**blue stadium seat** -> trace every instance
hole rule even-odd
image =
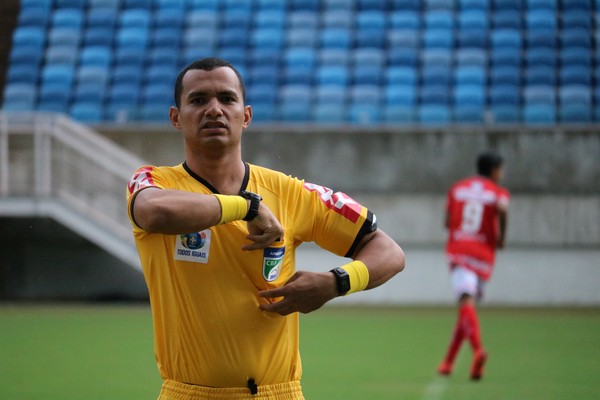
[[[593,23],[590,11],[581,9],[566,9],[560,14],[561,22],[563,29],[576,28],[586,29],[588,30],[593,27]]]
[[[499,66],[495,66],[491,68],[489,73],[490,77],[490,85],[506,84],[519,85],[521,84],[521,68],[517,66],[511,65],[503,65]]]
[[[458,5],[459,9],[462,10],[478,10],[487,11],[490,5],[488,0],[459,0]]]
[[[320,26],[319,21],[314,12],[308,11],[292,11],[287,14],[287,28],[291,30],[296,29],[316,29]]]
[[[166,11],[173,10],[184,12],[187,8],[187,0],[154,0],[155,7],[156,7],[157,15]],[[192,9],[196,4],[191,4]]]
[[[561,46],[563,49],[569,47],[578,47],[591,48],[593,38],[589,29],[579,28],[564,28],[561,32],[559,37]]]
[[[496,10],[490,13],[491,18],[492,22],[491,24],[494,29],[511,29],[522,30],[522,22],[521,13],[519,10],[511,9],[507,9],[505,10]]]
[[[278,119],[282,121],[297,122],[309,121],[311,115],[312,93],[310,86],[306,85],[282,85],[279,91],[279,102]]]
[[[561,68],[559,72],[559,77],[560,85],[564,86],[571,85],[584,85],[591,86],[593,81],[592,70],[586,66],[572,65],[568,65]]]
[[[71,85],[74,79],[74,67],[65,65],[47,65],[42,69],[41,78],[41,85],[54,85],[61,86],[64,88],[70,88]]]
[[[279,64],[281,56],[281,49],[274,47],[267,47],[265,48],[259,47],[257,48],[250,49],[249,54],[250,64],[257,65],[262,63],[266,63]]]
[[[51,15],[51,27],[65,27],[81,29],[83,25],[84,21],[84,13],[82,10],[74,9],[55,9]]]
[[[35,47],[41,51],[45,45],[46,41],[46,30],[42,28],[38,27],[21,27],[17,26],[13,33],[12,47],[28,46],[31,48]]]
[[[375,65],[356,65],[352,71],[352,80],[353,84],[358,85],[370,84],[371,85],[381,85],[384,79],[383,72],[383,68],[379,66]]]
[[[286,7],[285,3],[278,0],[257,0],[256,5],[258,10],[261,11],[273,11],[280,12],[285,11]]]
[[[519,106],[521,103],[521,88],[519,84],[497,84],[489,87],[489,99],[490,105],[496,106],[499,105],[510,105]]]
[[[6,77],[6,84],[28,83],[36,82],[38,78],[40,70],[39,66],[35,64],[19,63],[10,63],[8,71]]]
[[[185,11],[174,8],[172,9],[168,9],[160,10],[155,13],[153,18],[154,28],[178,29],[179,31],[183,28],[185,20]]]
[[[355,39],[355,46],[359,48],[364,47],[372,47],[384,49],[386,45],[386,31],[382,29],[364,29],[362,30],[357,30],[354,35]]]
[[[522,6],[523,0],[493,0],[493,8],[496,10],[515,10],[520,11]]]
[[[177,27],[157,27],[150,32],[150,46],[157,47],[162,47],[169,46],[173,52],[173,47],[178,48],[182,35],[182,30]]]
[[[476,106],[480,107],[482,112],[487,101],[486,90],[486,85],[474,84],[459,84],[454,87],[452,95],[454,105],[457,106],[465,105],[466,106]]]
[[[353,44],[354,39],[352,34],[349,30],[336,28],[326,28],[321,31],[320,40],[320,45],[325,48],[336,48],[349,49]]]
[[[122,8],[126,9],[124,10],[131,9],[143,9],[148,10],[152,8],[153,2],[154,1],[140,0],[121,0]]]
[[[217,56],[228,61],[238,68],[242,68],[246,67],[249,63],[247,51],[246,47],[221,47],[218,51]]]
[[[272,82],[264,83],[259,83],[254,83],[248,87],[247,98],[248,96],[248,103],[253,106],[260,103],[264,104],[268,104],[274,108],[278,98],[278,86]]]
[[[421,6],[421,0],[392,0],[388,2],[392,4],[391,5],[392,10],[408,10],[415,11],[420,10]]]
[[[92,124],[99,123],[103,121],[103,110],[101,105],[96,103],[85,103],[76,103],[71,106],[69,110],[69,115],[74,119],[80,122],[88,124]]]
[[[417,110],[417,119],[420,124],[430,126],[437,126],[446,124],[451,121],[451,113],[450,109],[448,105],[434,104],[422,104]]]
[[[117,48],[138,49],[145,49],[148,45],[150,41],[150,37],[149,32],[147,28],[139,27],[123,27],[117,31],[115,41],[115,45]]]
[[[419,38],[415,31],[408,29],[393,29],[387,31],[387,40],[388,48],[403,48],[408,47],[415,48],[419,46]]]
[[[454,2],[450,2],[443,0],[424,0],[422,1],[423,5],[423,9],[426,11],[439,10],[445,10],[452,11],[454,8]]]
[[[384,123],[391,124],[411,124],[415,122],[416,118],[416,108],[413,106],[391,105],[385,105],[382,118]]]
[[[348,112],[348,119],[351,123],[363,125],[369,125],[381,122],[382,118],[381,107],[379,106],[367,104],[350,104]]]
[[[525,13],[525,27],[529,30],[536,30],[540,29],[555,30],[558,28],[557,14],[555,10],[543,9],[532,9]]]
[[[217,12],[209,10],[190,10],[185,15],[185,21],[184,25],[188,28],[197,28],[210,29],[215,30],[218,26],[218,21],[219,21]]]
[[[143,77],[143,70],[140,66],[134,65],[116,65],[112,70],[112,77],[113,85],[129,84],[137,87],[141,84]]]
[[[388,59],[389,65],[394,66],[416,66],[419,62],[419,51],[414,48],[393,48],[388,50]]]
[[[222,3],[225,10],[229,10],[235,6],[239,9],[248,12],[251,8],[252,4],[251,0],[225,0],[224,2],[219,0],[187,0],[187,3],[192,10],[208,10],[217,11]]]
[[[593,113],[592,108],[592,95],[589,86],[583,85],[570,85],[559,88],[559,95],[560,102],[559,109],[559,118],[562,122],[571,123],[584,123],[591,122]]]
[[[30,8],[37,8],[45,11],[49,13],[53,6],[53,0],[21,0],[20,2],[20,6],[21,10],[27,9]]]
[[[145,75],[143,80],[149,85],[155,85],[163,83],[171,85],[175,82],[175,79],[179,71],[175,65],[149,65],[145,70]]]
[[[320,0],[289,0],[289,6],[292,11],[305,11],[318,12],[320,9]]]
[[[497,105],[490,105],[489,110],[490,120],[495,124],[513,124],[520,123],[522,118],[521,111],[521,107],[509,104],[499,104]]]
[[[419,98],[422,105],[448,105],[450,102],[450,96],[449,87],[444,85],[421,85],[420,87]]]
[[[418,82],[417,69],[413,67],[397,66],[391,66],[386,69],[385,74],[385,80],[386,86],[397,85],[395,84],[412,85],[416,85]]]
[[[162,46],[150,47],[147,57],[147,60],[151,66],[165,66],[173,68],[177,68],[179,65],[179,54],[176,52],[174,52],[172,46],[164,45]]]
[[[524,53],[525,61],[525,66],[538,65],[543,65],[555,67],[558,63],[558,54],[555,49],[543,47],[529,49]]]
[[[318,57],[320,66],[338,66],[347,67],[350,63],[351,51],[347,49],[339,49],[335,48],[331,49],[327,48],[322,48],[319,52]]]
[[[379,86],[370,84],[355,84],[350,87],[349,100],[352,105],[373,105],[377,106],[381,105],[383,99],[383,95]]]
[[[492,67],[507,66],[520,67],[522,57],[521,52],[511,48],[499,48],[495,49],[491,49],[490,54],[490,59]],[[530,54],[529,50],[525,55]]]
[[[524,83],[527,85],[556,85],[557,81],[557,75],[556,68],[544,65],[539,65],[535,64],[525,68],[524,73]]]
[[[541,10],[539,9],[548,10],[556,10],[557,8],[557,0],[525,0],[525,3],[527,10]]]
[[[223,47],[245,47],[249,45],[250,41],[249,36],[246,29],[240,28],[234,28],[230,27],[221,30],[218,35],[219,45]]]
[[[113,53],[113,58],[116,65],[134,65],[140,67],[145,61],[147,54],[146,48],[130,47],[118,47]]]
[[[483,105],[465,104],[455,104],[452,110],[452,118],[456,123],[465,124],[465,123],[472,124],[482,124],[485,120],[485,108]]]
[[[509,49],[520,50],[523,44],[523,39],[520,31],[516,29],[510,29],[504,28],[502,29],[495,29],[490,32],[490,44],[492,49],[507,48]]]
[[[463,30],[478,30],[483,33],[488,30],[489,21],[488,12],[480,9],[468,9],[457,12],[458,25],[458,29]]]
[[[560,62],[563,67],[568,66],[582,66],[590,68],[593,66],[592,52],[589,48],[579,47],[570,47],[561,50],[559,54]]]
[[[358,10],[364,11],[373,10],[383,11],[387,8],[385,2],[381,2],[380,0],[357,0],[357,1],[356,5]]]
[[[316,76],[316,83],[320,85],[332,85],[347,86],[350,82],[350,73],[348,69],[342,66],[322,66],[317,69]]]
[[[47,48],[45,56],[45,64],[63,64],[67,65],[74,66],[78,60],[78,53],[73,48],[69,46],[64,46],[59,45],[53,46]]]
[[[421,27],[421,18],[420,13],[414,10],[403,10],[392,11],[389,17],[389,24],[390,28],[395,29],[404,29],[411,30],[417,32]]]
[[[41,62],[43,57],[43,53],[37,45],[33,46],[27,45],[12,45],[9,56],[9,66],[19,65],[20,66],[25,64],[33,66],[39,66]]]
[[[184,48],[198,47],[202,47],[206,49],[212,49],[216,46],[218,37],[217,33],[214,29],[201,27],[195,28],[191,27],[184,30],[182,44]]]
[[[71,96],[70,87],[66,87],[61,84],[51,83],[46,84],[42,84],[39,89],[39,97],[37,107],[38,110],[57,112],[67,112]]]
[[[318,42],[318,30],[314,28],[291,28],[286,30],[286,38],[285,45],[288,47],[316,47]]]
[[[114,35],[114,30],[109,27],[90,27],[85,30],[83,38],[83,47],[96,46],[106,46],[111,47],[113,43]]]
[[[526,45],[530,48],[538,47],[555,48],[557,45],[557,31],[554,29],[534,29],[528,31],[525,36]]]
[[[386,63],[386,55],[384,51],[378,48],[356,48],[351,54],[352,64],[356,66],[366,66],[366,65],[379,67],[382,68]]]
[[[82,66],[94,65],[97,66],[109,67],[112,63],[113,54],[111,48],[107,46],[85,46],[81,51],[79,55],[80,59],[79,61]]]
[[[485,67],[477,66],[468,66],[460,67],[460,66],[455,69],[454,74],[454,83],[458,85],[468,84],[487,85],[487,70]]]
[[[31,27],[46,28],[49,22],[49,15],[48,10],[41,8],[33,7],[25,8],[20,10],[17,21],[17,26],[22,27]]]
[[[384,104],[391,106],[402,106],[409,107],[413,108],[417,103],[417,86],[410,84],[393,84],[391,85],[387,85],[384,90]]]
[[[251,24],[252,17],[252,13],[248,10],[242,8],[236,7],[234,8],[226,8],[222,13],[222,26],[226,28],[232,28],[249,29]]]
[[[346,121],[346,109],[343,104],[335,103],[321,104],[317,103],[313,108],[311,118],[315,122],[326,125],[329,124],[338,124],[342,123]]]
[[[288,67],[299,65],[304,65],[312,68],[316,65],[317,57],[316,50],[312,48],[305,47],[301,48],[288,48],[284,50],[284,54],[283,58],[284,64]]]
[[[372,29],[384,31],[387,26],[386,15],[383,11],[371,10],[365,10],[357,13],[356,18],[356,30],[367,30]]]
[[[278,29],[262,28],[264,29],[255,29],[252,34],[251,39],[251,45],[256,48],[263,48],[282,49],[284,42],[284,36],[282,32]]]
[[[581,84],[573,84],[560,87],[558,95],[560,104],[565,105],[573,104],[577,104],[592,105],[592,95],[591,91],[590,86]]]
[[[429,49],[437,48],[444,49],[450,49],[454,47],[455,43],[455,38],[454,36],[455,32],[453,29],[439,28],[432,28],[424,31],[422,35],[422,44],[424,48]]]
[[[530,104],[537,104],[556,105],[556,90],[555,86],[547,85],[535,85],[531,86],[523,86],[523,97],[525,105]]]
[[[283,84],[311,84],[313,79],[314,73],[314,69],[312,66],[304,64],[297,65],[289,65],[285,67],[283,71]]]
[[[76,28],[64,27],[56,27],[48,30],[48,46],[71,46],[72,49],[76,51],[82,40],[82,35],[80,30]]]
[[[449,68],[453,65],[454,61],[454,52],[449,49],[444,49],[433,48],[429,49],[423,49],[421,52],[421,62],[422,66],[427,66],[432,65],[436,66]]]
[[[267,84],[276,85],[279,83],[280,75],[280,70],[278,66],[273,64],[260,64],[260,63],[250,68],[248,73],[250,82],[254,85],[259,84]]]
[[[422,15],[425,31],[429,29],[452,30],[455,28],[455,21],[453,12],[449,10],[440,9],[436,10],[425,11]]]
[[[542,104],[526,104],[523,109],[523,121],[528,124],[537,125],[550,125],[556,123],[556,108],[554,105]]]
[[[74,103],[91,103],[102,104],[106,96],[107,90],[107,86],[103,83],[91,82],[79,81],[75,86],[73,92],[74,99]]]
[[[322,4],[321,5],[322,9],[326,10],[341,9],[353,9],[354,5],[346,0],[322,0]]]
[[[86,21],[86,29],[93,27],[100,27],[114,29],[117,25],[119,17],[118,16],[118,9],[106,8],[92,8],[87,12]]]
[[[488,51],[481,48],[460,48],[455,50],[455,61],[457,66],[462,67],[471,66],[482,67],[486,67],[488,63]]]
[[[282,31],[284,29],[286,22],[286,15],[284,11],[266,10],[261,10],[254,13],[254,25],[255,29],[265,29],[278,30]]]
[[[488,42],[488,35],[482,34],[477,30],[470,29],[466,30],[460,30],[457,35],[457,46],[460,48],[467,48],[486,49],[487,52]]]
[[[94,10],[105,9],[110,9],[115,10],[115,11],[119,9],[121,5],[121,0],[88,0],[88,4],[89,8]]]
[[[327,10],[322,13],[321,18],[321,24],[324,29],[353,29],[355,22],[355,13],[351,10],[346,10],[336,9],[334,10]]]
[[[423,85],[438,85],[449,86],[452,82],[452,70],[444,66],[433,65],[429,66],[421,67],[421,79]]]
[[[24,111],[28,111],[33,109],[36,101],[37,93],[37,87],[31,83],[18,83],[8,83],[4,88],[3,104],[2,107],[7,110]]]
[[[585,124],[589,123],[593,121],[593,110],[591,104],[565,104],[558,107],[559,113],[558,117],[560,121],[564,123],[579,124]]]

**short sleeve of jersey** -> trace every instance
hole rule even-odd
[[[138,228],[132,214],[132,207],[137,193],[143,189],[150,187],[154,187],[163,188],[167,187],[165,184],[164,178],[157,167],[153,166],[144,166],[136,170],[128,183],[126,192],[128,215],[130,220],[135,228]]]
[[[310,221],[311,223],[302,225],[300,236],[303,241],[313,241],[323,248],[340,256],[350,257],[354,252],[359,241],[366,234],[376,230],[375,216],[369,210],[347,195],[341,192],[335,192],[327,187],[305,182],[302,187],[300,198],[301,205],[297,209],[298,213],[295,217],[302,221]]]

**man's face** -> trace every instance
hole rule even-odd
[[[181,104],[179,108],[171,107],[170,116],[173,126],[183,132],[186,145],[192,148],[207,146],[215,146],[220,147],[240,144],[241,132],[249,125],[252,115],[251,107],[244,105],[241,86],[237,76],[233,70],[227,67],[220,67],[210,71],[198,70],[190,70],[185,73],[182,82]]]

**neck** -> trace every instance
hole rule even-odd
[[[245,173],[245,168],[244,163],[241,158],[241,154],[232,154],[226,157],[208,158],[210,157],[186,156],[186,165],[196,174],[211,184],[219,193],[232,195],[238,193],[244,179]]]

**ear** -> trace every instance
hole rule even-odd
[[[245,107],[244,114],[244,120],[243,127],[244,129],[248,127],[250,125],[252,118],[252,109],[250,105],[246,105]]]
[[[169,116],[171,123],[176,129],[180,130],[181,126],[179,120],[179,110],[176,106],[171,106],[169,110]]]

